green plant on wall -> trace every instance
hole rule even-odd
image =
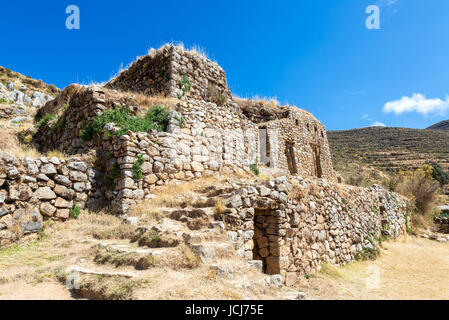
[[[223,105],[226,101],[226,96],[221,93],[217,93],[215,97],[215,102],[219,105]]]
[[[133,166],[133,178],[136,180],[140,180],[143,176],[142,169],[142,165],[145,161],[143,157],[143,155],[137,155],[137,160],[135,164]]]
[[[187,75],[183,75],[182,79],[178,81],[178,83],[182,91],[182,94],[180,93],[177,95],[179,99],[180,99],[188,93],[191,89],[191,83]]]
[[[259,167],[258,169],[258,164],[256,163],[251,165],[250,166],[250,170],[257,176],[259,176],[260,172]]]
[[[135,116],[132,116],[130,111],[127,107],[123,107],[111,110],[107,110],[102,114],[97,116],[80,131],[80,138],[84,141],[91,141],[95,134],[107,134],[112,135],[108,132],[105,132],[103,128],[109,123],[114,123],[121,128],[113,134],[119,137],[126,134],[129,130],[133,132],[148,132],[152,130],[165,131],[167,127],[169,119],[169,110],[165,107],[161,105],[157,105],[150,108],[147,113],[143,118]]]
[[[112,170],[107,173],[104,177],[104,182],[106,186],[109,190],[114,190],[116,185],[115,181],[121,177],[121,169],[117,162],[115,164]]]
[[[49,114],[47,114],[38,121],[37,120],[36,126],[39,128],[43,127],[48,125],[48,124],[51,120],[55,119],[55,115]]]

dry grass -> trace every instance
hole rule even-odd
[[[140,93],[129,92],[119,91],[114,91],[110,90],[112,91],[108,91],[108,95],[113,98],[126,98],[130,100],[135,101],[135,103],[139,108],[140,112],[144,113],[150,108],[157,105],[162,105],[170,110],[174,110],[179,100],[171,97],[167,97],[160,95],[150,96]]]
[[[183,43],[184,42],[170,42],[172,43],[167,43],[161,46],[157,49],[153,48],[148,49],[147,55],[153,58],[159,50],[162,50],[167,47],[174,46],[183,52],[192,55],[200,56],[211,61],[212,63],[217,64],[214,59],[210,58],[204,49],[199,46],[195,45],[187,49]],[[117,78],[125,71],[129,69],[132,65],[145,57],[146,56],[137,56],[134,60],[125,66],[122,62],[116,73],[111,76],[111,78],[105,83],[108,83]]]
[[[329,265],[325,266],[320,273],[311,279],[302,281],[300,288],[306,292],[309,299],[390,299],[409,300],[420,299],[449,299],[449,280],[444,276],[449,270],[448,244],[414,237],[409,237],[407,241],[389,242],[384,243],[385,249],[379,259],[375,261],[358,262],[340,267]],[[367,287],[367,280],[379,271],[379,288]]]
[[[15,156],[20,158],[26,157],[35,158],[42,157],[42,154],[32,147],[27,147],[20,144],[18,139],[16,135],[13,131],[2,129],[0,129],[0,150],[10,153]]]
[[[158,48],[159,49],[152,48],[148,50],[148,55],[152,57],[154,57],[158,51],[167,47],[173,46],[179,49],[183,52],[188,53],[192,55],[197,55],[210,60],[215,63],[208,55],[204,48],[201,47],[197,45],[193,45],[192,47],[188,48],[185,46],[183,42],[180,41],[176,42],[167,43]]]

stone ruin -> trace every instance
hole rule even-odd
[[[249,260],[257,259],[263,262],[264,271],[270,274],[308,272],[317,269],[322,261],[330,260],[336,263],[344,263],[352,260],[361,252],[372,247],[372,241],[383,232],[395,237],[402,235],[406,222],[404,216],[405,205],[399,197],[377,187],[352,191],[355,200],[347,204],[337,189],[325,128],[311,113],[292,106],[271,105],[258,101],[235,99],[230,93],[224,72],[218,65],[199,55],[175,46],[167,45],[138,60],[103,87],[71,85],[38,112],[41,117],[47,114],[57,115],[56,124],[41,127],[33,138],[43,151],[58,149],[69,154],[91,155],[95,163],[76,158],[70,160],[48,159],[19,159],[3,154],[0,160],[0,244],[9,243],[14,237],[13,230],[20,222],[24,233],[38,231],[44,218],[67,219],[68,210],[75,202],[82,208],[108,208],[114,214],[126,214],[140,201],[153,198],[155,189],[164,185],[189,181],[218,173],[232,173],[251,170],[251,165],[265,166],[282,178],[264,185],[250,185],[236,189],[226,203],[224,221],[239,254]],[[135,114],[141,113],[136,94],[162,97],[174,100],[166,132],[128,132],[120,137],[108,134],[85,143],[80,138],[80,132],[93,118],[106,110],[126,106]],[[316,184],[319,196],[298,198],[294,189],[305,184]],[[133,179],[133,165],[142,157],[142,179]],[[105,184],[112,171],[117,177],[112,187]],[[115,130],[111,123],[105,130]]]

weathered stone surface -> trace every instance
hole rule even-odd
[[[55,206],[58,208],[72,208],[73,206],[73,201],[68,201],[62,198],[58,197],[55,202]]]
[[[88,179],[86,174],[78,171],[70,171],[70,180],[76,182],[80,182],[87,181]]]
[[[52,190],[50,187],[43,187],[36,190],[35,195],[38,199],[43,200],[49,200],[56,199],[56,195]]]
[[[70,214],[70,210],[68,209],[58,209],[56,212],[55,216],[60,219],[68,219]]]
[[[40,210],[41,214],[48,217],[52,217],[56,210],[56,209],[54,206],[47,202],[42,202],[40,206]]]
[[[65,186],[60,185],[56,185],[54,189],[55,194],[56,194],[67,200],[72,200],[74,196],[74,191],[70,189],[69,189]]]
[[[53,164],[49,164],[51,163],[47,164],[46,164],[41,167],[40,170],[41,173],[47,175],[52,175],[57,173],[56,169]]]

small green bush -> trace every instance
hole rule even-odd
[[[77,203],[75,202],[73,207],[70,210],[70,218],[75,219],[77,219],[79,216],[81,212],[81,209]]]
[[[128,108],[124,107],[112,110],[107,110],[102,114],[94,118],[92,122],[85,126],[80,133],[80,138],[84,141],[91,141],[94,135],[104,133],[103,127],[109,123],[114,123],[122,128],[114,133],[119,137],[126,134],[128,130],[135,132],[149,132],[150,130],[165,131],[167,127],[168,123],[169,110],[161,105],[156,105],[149,109],[144,118],[133,116]]]
[[[218,93],[215,98],[215,102],[219,105],[223,105],[224,104],[226,100],[226,96],[221,93]]]
[[[377,247],[374,247],[370,248],[365,248],[360,252],[358,252],[355,256],[355,260],[360,261],[375,260],[379,257],[381,253],[379,248]]]
[[[49,114],[47,114],[39,120],[36,124],[37,127],[40,128],[48,125],[48,124],[51,120],[55,119],[55,115]]]
[[[121,177],[121,171],[120,167],[117,162],[114,166],[114,167],[108,174],[104,176],[104,182],[106,186],[109,190],[114,190],[116,185],[115,182],[115,181]]]
[[[191,83],[187,75],[183,75],[182,79],[178,81],[178,85],[179,85],[182,91],[182,93],[178,93],[177,95],[178,99],[181,99],[187,93],[191,90]]]
[[[260,172],[259,167],[258,169],[258,164],[256,163],[251,165],[250,166],[250,170],[257,176],[259,176]]]
[[[434,179],[440,183],[440,186],[445,186],[443,185],[449,184],[449,173],[445,172],[441,166],[437,163],[430,163],[430,164],[432,167],[432,175],[433,179]]]
[[[143,176],[143,175],[141,167],[145,160],[144,160],[142,155],[137,155],[137,160],[135,164],[133,166],[133,178],[136,180],[140,180]]]

